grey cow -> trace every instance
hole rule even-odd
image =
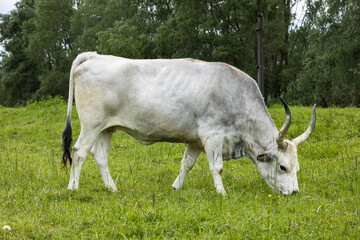
[[[175,190],[179,190],[183,185],[186,173],[194,166],[198,156],[202,150],[206,154],[217,192],[226,195],[222,180],[223,160],[236,159],[246,155],[255,163],[262,176],[270,187],[283,194],[291,194],[299,191],[296,173],[299,169],[297,155],[297,147],[311,135],[315,127],[316,115],[314,106],[309,127],[303,134],[291,141],[283,139],[289,127],[291,118],[289,109],[283,100],[286,113],[285,123],[279,132],[276,127],[266,108],[261,94],[255,81],[245,73],[234,67],[223,63],[207,62],[190,59],[181,59],[135,60],[89,52],[85,52],[77,56],[72,65],[70,77],[66,128],[63,133],[64,167],[69,159],[71,171],[68,189],[78,189],[81,168],[89,151],[93,154],[98,168],[106,187],[113,191],[117,190],[108,168],[107,157],[112,135],[115,130],[122,130],[144,145],[152,144],[156,142],[171,142],[186,143],[186,149],[182,160],[179,174],[172,186]],[[71,125],[71,113],[74,94],[81,127],[81,132],[73,148],[73,158],[71,158],[70,149],[72,140]]]

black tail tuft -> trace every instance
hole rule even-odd
[[[63,132],[62,137],[62,147],[64,152],[62,157],[63,167],[64,168],[68,167],[67,166],[67,161],[69,160],[71,167],[72,161],[71,154],[70,150],[72,142],[72,130],[71,125],[69,117],[66,123],[66,126]]]

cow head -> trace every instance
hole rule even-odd
[[[276,144],[273,148],[257,156],[257,166],[262,176],[269,186],[276,191],[286,195],[289,194],[293,194],[299,192],[297,177],[297,173],[299,170],[299,165],[297,157],[297,147],[305,141],[312,133],[315,127],[316,119],[316,113],[315,109],[316,105],[313,107],[310,125],[304,133],[291,141],[292,140],[285,140],[284,138],[290,126],[291,120],[291,116],[290,111],[286,103],[281,99],[285,108],[286,114],[285,122],[278,134]]]

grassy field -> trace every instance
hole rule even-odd
[[[176,192],[170,187],[177,175],[185,146],[181,144],[158,143],[151,146],[143,146],[122,132],[118,132],[114,135],[109,156],[109,168],[119,190],[116,194],[108,192],[104,186],[93,159],[90,154],[83,168],[78,191],[66,191],[70,172],[61,169],[61,135],[66,121],[66,102],[60,99],[51,99],[15,109],[0,107],[0,226],[9,225],[12,231],[0,230],[0,239],[207,239],[358,239],[360,235],[360,108],[341,108],[317,109],[317,124],[312,137],[298,149],[300,168],[298,175],[300,194],[284,197],[272,192],[249,159],[245,158],[224,162],[223,182],[228,195],[225,199],[216,193],[205,155],[201,154],[195,168],[188,174],[183,190]],[[302,133],[310,123],[311,107],[290,107],[292,114],[292,125],[287,136],[291,139]],[[282,124],[285,116],[283,106],[277,105],[268,109],[279,128]],[[76,140],[80,129],[75,109],[72,118],[74,136]]]

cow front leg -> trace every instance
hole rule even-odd
[[[110,148],[111,142],[111,140],[113,132],[105,130],[99,134],[99,136],[96,142],[91,151],[93,155],[100,174],[104,182],[105,186],[105,187],[114,192],[118,191],[117,190],[116,186],[110,174],[108,166],[108,152]]]
[[[212,174],[214,180],[215,188],[216,186],[216,191],[224,196],[226,195],[226,192],[223,186],[222,179],[223,164],[222,153],[223,138],[219,136],[215,136],[217,137],[211,137],[206,139],[204,143],[204,147],[207,158],[208,158],[210,170]]]
[[[172,187],[174,190],[178,190],[183,186],[186,174],[188,172],[192,169],[201,151],[191,145],[187,145],[186,149],[181,162],[181,167],[178,175],[176,179],[172,185]]]

